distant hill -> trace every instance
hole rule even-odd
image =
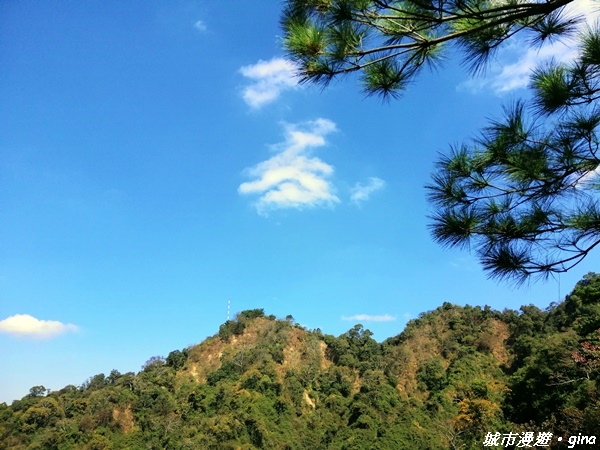
[[[486,307],[457,306],[447,303],[409,322],[402,333],[379,344],[361,324],[337,337],[302,328],[292,318],[278,319],[260,309],[245,311],[221,326],[218,333],[198,345],[150,359],[138,374],[113,372],[93,376],[84,383],[48,393],[42,385],[31,388],[30,394],[10,405],[0,404],[0,449],[20,450],[185,449],[472,449],[491,448],[515,448],[519,444],[538,444],[538,448],[572,448],[569,439],[578,439],[576,448],[598,448],[590,439],[583,443],[581,436],[600,436],[600,275],[588,274],[563,302],[542,310],[532,305],[513,310],[496,311]],[[539,447],[544,438],[550,446]]]

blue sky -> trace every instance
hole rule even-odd
[[[194,344],[215,333],[226,319],[228,298],[233,312],[257,307],[282,318],[290,313],[301,325],[337,335],[360,323],[374,332],[378,341],[400,333],[408,320],[447,301],[459,304],[488,305],[501,310],[531,303],[543,307],[562,298],[585,273],[599,269],[596,253],[560,279],[521,287],[489,281],[469,252],[444,250],[433,242],[427,230],[429,209],[423,186],[428,183],[438,153],[476,134],[487,118],[500,115],[502,104],[526,94],[527,74],[538,57],[569,53],[556,48],[533,55],[508,48],[484,78],[472,79],[451,57],[440,71],[424,75],[400,100],[387,103],[363,95],[353,77],[332,84],[326,89],[297,85],[280,44],[279,0],[255,2],[222,1],[110,1],[96,2],[27,0],[0,2],[0,341],[0,401],[10,402],[27,394],[30,387],[40,384],[55,390],[99,373],[138,371],[146,359]]]

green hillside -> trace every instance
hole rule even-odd
[[[552,433],[548,448],[571,448],[569,436],[600,436],[600,275],[588,274],[565,300],[544,310],[528,305],[517,311],[445,304],[409,322],[402,334],[378,344],[360,324],[337,337],[303,329],[289,316],[284,320],[265,315],[262,309],[246,311],[221,326],[218,333],[196,346],[171,352],[167,357],[152,357],[139,373],[95,374],[80,386],[69,386],[51,393],[42,386],[32,387],[30,394],[10,405],[0,404],[0,450],[55,449],[65,450],[146,449],[480,449],[495,432],[506,449],[530,442],[533,449],[540,432]],[[598,448],[589,443],[578,443],[577,448]]]

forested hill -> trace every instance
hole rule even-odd
[[[522,438],[544,432],[553,433],[549,448],[569,448],[568,436],[600,436],[600,275],[588,274],[565,300],[544,310],[527,305],[516,311],[446,304],[411,321],[400,335],[378,344],[360,324],[338,337],[303,329],[289,316],[283,321],[258,310],[245,311],[221,326],[218,334],[193,347],[171,352],[166,358],[152,357],[138,374],[113,372],[93,376],[84,383],[48,393],[43,386],[32,387],[30,394],[8,406],[0,404],[0,449],[91,449],[429,449],[481,449],[487,433],[514,434]],[[598,448],[584,443],[576,448]]]

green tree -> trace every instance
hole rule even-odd
[[[48,391],[44,386],[40,385],[38,386],[34,386],[30,388],[29,393],[29,397],[41,397],[45,396],[48,392]]]
[[[470,248],[476,251],[483,266],[490,276],[523,281],[530,276],[564,272],[581,262],[600,241],[600,206],[596,199],[599,186],[596,169],[600,166],[597,130],[600,113],[595,103],[600,93],[600,26],[586,29],[579,37],[579,57],[569,65],[552,62],[536,69],[532,77],[533,98],[529,104],[518,102],[505,110],[505,117],[491,123],[473,142],[451,149],[450,155],[441,157],[428,190],[434,209],[431,228],[434,239],[444,245]],[[527,37],[531,47],[575,34],[580,19],[563,14],[563,8],[574,0],[526,1],[456,0],[287,0],[283,14],[284,46],[298,66],[301,80],[325,84],[335,77],[354,72],[361,74],[366,93],[397,97],[426,66],[437,65],[445,49],[452,43],[461,50],[465,61],[473,72],[479,72],[506,40],[518,33]]]
[[[459,45],[464,52],[465,62],[475,71],[482,69],[487,61],[506,40],[518,32],[528,33],[535,43],[540,43],[571,31],[577,21],[561,16],[560,10],[573,0],[526,1],[457,0],[286,0],[281,20],[284,31],[284,46],[299,67],[302,80],[326,84],[334,77],[353,72],[360,72],[365,92],[394,96],[399,94],[425,66],[435,65],[441,58],[444,50],[451,42]]]
[[[528,116],[524,101],[505,110],[505,117],[490,124],[472,144],[453,148],[450,155],[440,158],[428,195],[436,210],[433,216],[432,233],[437,241],[448,246],[469,247],[475,249],[484,268],[491,276],[523,281],[533,274],[544,276],[567,271],[580,262],[600,243],[600,206],[597,200],[599,185],[596,171],[600,164],[597,129],[600,122],[600,112],[595,105],[595,97],[600,90],[600,28],[586,31],[581,43],[582,57],[571,67],[550,66],[535,73],[533,79],[534,87],[533,112]]]
[[[449,156],[442,157],[437,163],[438,169],[429,188],[430,199],[436,208],[432,228],[434,238],[444,245],[475,248],[484,269],[492,276],[523,281],[533,274],[544,276],[567,271],[583,260],[600,242],[600,207],[597,196],[600,185],[597,175],[600,162],[597,130],[600,123],[600,112],[595,104],[600,92],[600,27],[588,28],[580,37],[579,58],[570,65],[549,64],[536,70],[532,77],[533,98],[529,104],[518,102],[506,110],[503,118],[490,123],[475,141],[452,149]]]
[[[260,308],[262,309],[259,309],[245,310],[239,313],[239,316],[244,318],[247,319],[251,319],[265,317],[264,309]]]
[[[170,352],[165,361],[166,365],[171,367],[176,370],[180,369],[184,366],[188,356],[187,352],[184,348],[184,351],[176,350]]]
[[[31,431],[37,428],[43,427],[54,424],[62,415],[62,411],[57,401],[54,398],[46,397],[40,399],[35,405],[28,408],[23,415],[21,419],[23,423],[23,429],[26,431]]]

